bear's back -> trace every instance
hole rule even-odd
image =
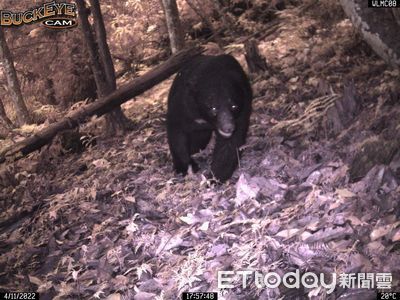
[[[210,81],[229,79],[232,77],[240,77],[245,76],[244,72],[239,63],[230,55],[225,54],[216,56],[202,55],[197,57],[184,66],[180,72],[184,78],[189,78],[194,81],[198,81],[198,83]]]

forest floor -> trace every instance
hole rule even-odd
[[[11,166],[2,173],[2,182],[8,182],[1,191],[0,264],[0,290],[38,291],[43,299],[178,299],[183,291],[218,291],[217,271],[229,270],[233,271],[246,270],[283,274],[289,272],[324,274],[330,283],[337,273],[337,283],[333,291],[318,284],[296,288],[279,287],[275,288],[257,287],[252,279],[245,288],[239,275],[233,279],[233,288],[221,289],[220,299],[324,299],[376,299],[376,289],[389,282],[392,291],[400,291],[400,141],[399,71],[392,69],[376,56],[354,31],[350,22],[342,16],[322,15],[317,3],[312,7],[289,7],[278,14],[276,31],[258,41],[261,54],[267,58],[268,73],[251,77],[255,96],[249,134],[240,166],[229,181],[222,185],[210,185],[204,174],[209,170],[211,145],[196,157],[201,169],[198,173],[183,177],[174,174],[167,144],[165,125],[166,99],[172,78],[124,105],[125,113],[134,121],[134,129],[123,137],[97,138],[97,144],[80,154],[59,154],[56,143]],[[364,288],[369,279],[373,289],[343,287],[341,273],[365,275]],[[239,42],[228,49],[245,66],[243,45]],[[85,131],[94,130],[101,122],[95,121],[81,127]]]

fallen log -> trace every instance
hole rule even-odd
[[[123,103],[144,92],[166,79],[179,70],[182,65],[203,52],[202,48],[199,47],[183,50],[172,56],[165,62],[146,73],[142,76],[137,78],[130,83],[122,87],[105,97],[94,102],[84,106],[57,122],[52,124],[22,141],[8,147],[0,152],[0,163],[7,161],[15,161],[51,142],[58,132],[76,127],[80,124],[86,122],[89,117],[94,115],[101,116],[119,106]]]

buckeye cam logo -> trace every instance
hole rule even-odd
[[[73,27],[77,25],[76,16],[76,5],[73,3],[62,2],[58,3],[52,1],[35,8],[33,8],[23,12],[14,12],[6,10],[0,10],[0,26],[12,27],[13,26],[19,26],[27,24],[32,24],[40,21],[45,27],[55,29],[64,29]]]
[[[69,28],[73,27],[77,25],[77,23],[74,19],[64,18],[59,18],[55,19],[49,19],[42,22],[44,26],[48,28],[61,29]]]

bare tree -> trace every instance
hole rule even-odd
[[[167,26],[169,35],[171,49],[172,53],[176,53],[184,47],[184,41],[182,28],[179,16],[179,13],[177,5],[176,0],[161,0],[164,11]]]
[[[4,69],[12,99],[13,103],[16,113],[18,124],[22,125],[26,123],[31,123],[31,119],[28,112],[27,108],[23,99],[19,81],[16,72],[12,56],[6,41],[4,33],[2,28],[0,26],[0,55],[2,59]]]
[[[109,48],[107,42],[106,32],[100,7],[99,1],[95,0],[90,0],[94,23],[93,27],[96,34],[94,37],[91,26],[88,19],[88,10],[86,7],[84,0],[77,0],[76,3],[78,8],[81,27],[89,53],[92,68],[97,88],[98,98],[103,98],[113,92],[116,88],[116,82],[115,71]],[[129,121],[123,113],[120,107],[116,107],[113,111],[106,115],[107,125],[108,134],[123,133],[129,125]]]

